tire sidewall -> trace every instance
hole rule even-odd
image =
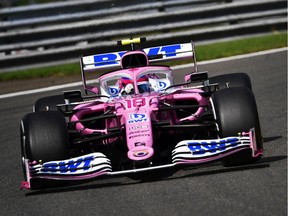
[[[26,158],[32,161],[35,160],[42,160],[43,162],[55,160],[61,160],[69,158],[69,139],[68,132],[65,119],[59,112],[55,111],[49,111],[43,112],[31,113],[27,115],[22,119],[21,124],[21,141],[22,157]]]
[[[253,93],[248,88],[242,87],[236,87],[234,88],[228,88],[220,90],[214,93],[211,97],[211,101],[213,109],[214,117],[217,125],[219,138],[222,138],[232,136],[237,136],[239,132],[247,132],[254,127],[256,136],[257,144],[257,148],[260,149],[262,148],[262,138],[259,119],[255,98]]]

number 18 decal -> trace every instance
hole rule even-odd
[[[127,107],[128,109],[133,108],[144,106],[146,106],[146,98],[136,98],[132,99],[129,99],[125,100],[127,105]]]

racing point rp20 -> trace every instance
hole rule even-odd
[[[184,43],[138,49],[135,48],[137,44],[143,45],[146,38],[135,38],[118,42],[118,45],[130,46],[128,51],[105,53],[81,57],[80,62],[84,93],[78,90],[65,92],[59,95],[54,95],[38,99],[34,106],[34,111],[24,116],[20,126],[21,135],[22,163],[25,179],[22,184],[22,188],[37,189],[54,186],[59,182],[93,179],[102,176],[128,175],[128,174],[175,167],[183,165],[197,165],[220,160],[226,166],[250,163],[259,160],[263,154],[263,145],[257,108],[249,76],[244,73],[225,74],[208,78],[207,72],[199,72],[197,66],[194,43]],[[174,84],[173,79],[173,70],[168,66],[156,66],[156,62],[175,60],[184,58],[190,58],[194,64],[191,68],[192,72],[184,76],[182,83]],[[85,74],[111,68],[115,69],[98,76],[94,84],[88,85]],[[40,183],[48,179],[52,185]]]

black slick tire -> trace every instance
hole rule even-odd
[[[57,105],[60,104],[65,104],[64,95],[52,95],[54,96],[49,96],[41,98],[36,101],[34,105],[34,112],[47,111],[57,111]]]
[[[43,163],[49,161],[69,159],[69,139],[68,132],[65,119],[60,112],[54,111],[48,111],[46,112],[42,112],[32,113],[28,114],[22,119],[20,127],[21,145],[21,156],[24,175],[26,181],[26,170],[24,164],[24,159],[29,159],[29,161],[42,161]],[[31,185],[31,189],[37,189],[45,187],[55,186],[55,184],[42,184],[43,182],[39,184],[35,184]]]
[[[248,88],[244,87],[236,87],[234,88],[228,88],[217,91],[211,96],[211,102],[213,106],[214,110],[214,117],[218,127],[218,136],[221,138],[232,136],[238,136],[238,132],[248,132],[251,128],[255,128],[255,133],[257,145],[257,149],[263,149],[263,144],[258,114],[256,102],[253,94]],[[231,165],[238,165],[258,160],[260,158],[253,158],[251,152],[241,152],[237,155],[233,155],[223,160],[224,165],[228,166]]]
[[[210,85],[211,84],[219,83],[219,89],[222,89],[236,87],[245,87],[252,91],[252,86],[250,77],[245,73],[233,73],[229,74],[225,74],[209,78]]]

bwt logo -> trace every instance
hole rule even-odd
[[[93,56],[94,58],[95,67],[100,66],[117,64],[116,60],[120,60],[120,58],[127,52],[123,51],[120,51],[122,52],[108,53],[95,55]],[[176,50],[182,49],[180,44],[175,44],[177,45],[170,45],[157,47],[149,48],[144,49],[145,53],[149,56],[155,56],[153,55],[163,54],[167,57],[173,57],[177,56]]]
[[[108,90],[109,95],[113,96],[117,96],[119,92],[119,90],[117,88],[109,87]]]
[[[190,142],[188,143],[188,147],[192,152],[195,155],[201,155],[207,153],[205,152],[213,153],[225,151],[227,148],[231,148],[236,147],[239,143],[239,139],[237,138],[230,138],[228,139],[220,140],[220,142],[213,141],[209,142]]]
[[[129,124],[134,123],[147,122],[148,120],[147,115],[145,114],[131,114],[129,115],[130,119],[129,121],[128,119],[128,122]]]
[[[83,158],[79,158],[76,160],[70,160],[67,162],[64,161],[60,162],[54,162],[43,164],[42,172],[53,172],[68,173],[66,172],[74,173],[78,171],[79,170],[88,170],[90,167],[90,163],[93,161],[94,157],[92,156],[88,156]]]
[[[164,82],[163,81],[159,81],[158,84],[158,88],[160,89],[162,89],[166,88],[167,84]]]

